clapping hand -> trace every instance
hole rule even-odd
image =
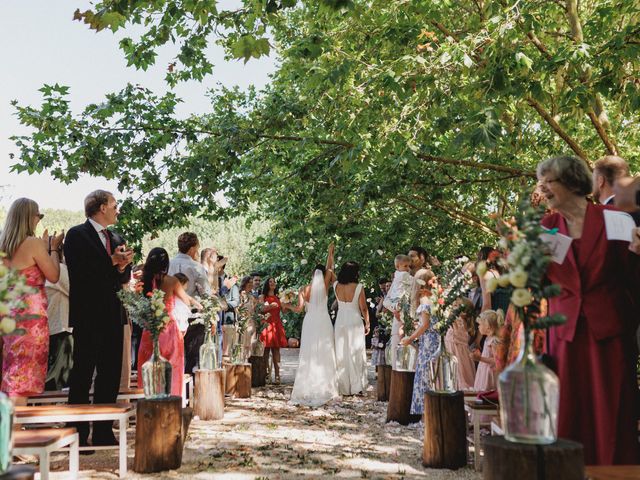
[[[632,240],[629,246],[629,250],[630,250],[634,253],[640,255],[640,228],[634,228],[632,231]]]
[[[129,249],[128,250],[124,244],[116,247],[115,251],[111,257],[113,265],[118,267],[120,270],[124,270],[124,268],[132,262],[133,258],[133,250]]]
[[[400,343],[404,346],[408,346],[412,342],[410,338],[411,337],[403,337],[400,341]]]
[[[65,234],[64,235],[64,230],[59,234],[57,236],[57,232],[54,231],[53,236],[49,236],[48,229],[45,229],[42,236],[42,239],[45,244],[45,247],[49,252],[54,251],[60,251],[61,247]]]

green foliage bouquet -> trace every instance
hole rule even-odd
[[[210,331],[217,322],[218,317],[218,313],[222,311],[224,307],[222,300],[219,296],[215,295],[209,295],[211,296],[200,297],[196,298],[203,308],[200,314],[199,318],[196,322],[204,325],[206,331]]]
[[[164,301],[165,293],[159,289],[154,290],[145,295],[141,292],[124,289],[118,292],[118,296],[122,302],[129,315],[131,320],[150,333],[155,344],[157,342],[160,335],[170,320]]]
[[[384,309],[377,315],[379,332],[384,334],[388,336],[391,334],[393,320],[394,318],[392,313],[388,309]]]
[[[24,315],[20,314],[20,309],[27,307],[23,297],[36,291],[26,284],[26,278],[17,271],[6,266],[0,263],[0,336],[9,335],[20,335],[25,333],[24,329],[17,328],[17,321],[29,319],[30,315]]]

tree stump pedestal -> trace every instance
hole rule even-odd
[[[423,463],[424,467],[437,468],[457,469],[466,466],[467,460],[466,417],[464,407],[464,394],[460,391],[453,393],[439,393],[427,391],[424,398],[424,429],[423,452]]]
[[[183,447],[182,432],[183,425],[182,406],[182,397],[172,396],[164,399],[141,399],[137,401],[134,471],[141,473],[150,473],[178,469],[181,465]]]
[[[378,365],[377,368],[377,400],[385,402],[389,400],[389,395],[391,379],[391,374],[392,370],[391,366],[385,365]]]
[[[12,465],[8,470],[0,475],[0,480],[33,480],[35,477],[36,470],[33,466],[25,465]]]
[[[251,398],[252,376],[252,367],[250,363],[246,363],[244,364],[226,364],[225,367],[226,375],[225,390],[225,394],[229,395],[235,398]]]
[[[198,416],[201,420],[218,420],[224,417],[225,372],[225,369],[217,369],[215,370],[196,370],[195,375],[194,406],[194,415]]]
[[[501,436],[492,436],[484,438],[483,445],[485,457],[483,464],[483,480],[493,480],[515,478],[519,480],[551,480],[555,479],[570,480],[584,480],[585,474],[583,448],[581,444],[569,440],[559,439],[554,444],[544,445],[534,445],[510,442]]]
[[[249,362],[251,365],[251,387],[262,387],[266,385],[267,365],[267,355],[261,356],[252,356],[249,358]]]
[[[416,423],[420,421],[422,415],[411,415],[410,412],[415,372],[409,371],[400,371],[392,370],[390,384],[389,399],[386,422],[396,421],[402,425],[407,425],[411,423]]]

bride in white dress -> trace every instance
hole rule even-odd
[[[369,316],[365,296],[362,285],[358,283],[359,271],[359,265],[355,262],[346,262],[342,267],[338,275],[338,280],[334,285],[335,294],[338,302],[338,311],[334,329],[336,356],[338,375],[338,390],[341,395],[354,395],[365,391],[368,382],[366,363],[366,350],[365,337],[369,330]]]
[[[304,307],[306,311],[302,326],[301,341],[299,356],[299,363],[290,402],[295,404],[313,407],[318,407],[338,397],[335,354],[333,328],[327,306],[327,294],[328,288],[333,278],[333,244],[330,245],[326,268],[321,265],[316,266],[311,284],[306,286],[300,293],[298,306],[289,308],[294,311],[301,312]]]

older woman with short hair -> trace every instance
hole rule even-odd
[[[637,464],[640,460],[637,427],[639,399],[635,368],[637,356],[632,334],[637,326],[637,314],[629,299],[629,286],[638,282],[640,275],[640,258],[629,251],[629,243],[607,239],[603,212],[613,207],[595,205],[587,199],[592,187],[591,174],[583,160],[567,155],[542,161],[537,168],[538,185],[548,206],[555,212],[544,216],[543,225],[571,238],[571,246],[562,263],[551,262],[547,272],[548,279],[562,287],[562,294],[549,300],[549,314],[560,313],[566,315],[566,324],[551,328],[549,332],[549,353],[555,361],[560,382],[559,436],[578,441],[584,444],[585,464]]]

